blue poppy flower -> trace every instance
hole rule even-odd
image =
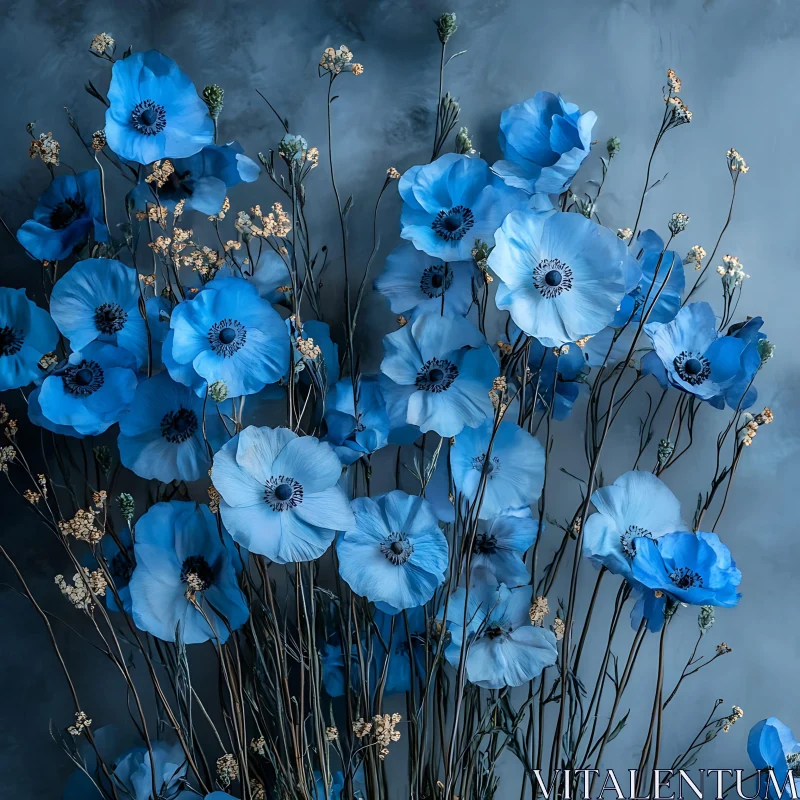
[[[631,626],[634,630],[638,630],[642,622],[646,620],[646,629],[652,633],[659,633],[663,626],[667,609],[667,597],[663,592],[650,589],[634,581],[631,585],[635,602],[630,614]]]
[[[557,347],[598,332],[611,323],[631,281],[631,260],[624,244],[614,233],[579,214],[558,212],[550,214],[527,210],[509,213],[496,235],[496,245],[487,262],[501,280],[496,297],[497,308],[509,311],[517,326],[546,346]]]
[[[212,479],[222,498],[220,506],[223,522],[235,540],[250,551],[264,555],[280,564],[317,559],[327,550],[337,531],[351,528],[354,523],[353,513],[342,489],[337,485],[342,469],[340,462],[330,445],[310,436],[299,437],[289,429],[250,426],[232,438],[214,455]]]
[[[247,278],[257,289],[260,296],[272,304],[278,303],[286,298],[286,293],[278,290],[291,285],[289,272],[286,261],[270,247],[265,247],[256,259],[252,274]]]
[[[326,441],[330,443],[343,465],[348,466],[364,455],[369,455],[387,445],[390,429],[390,423],[377,377],[364,375],[360,377],[356,385],[357,399],[357,410],[355,401],[353,384],[350,378],[342,379],[329,390],[326,400],[324,417],[327,427]]]
[[[211,465],[211,459],[203,434],[203,400],[189,388],[173,381],[167,373],[162,372],[139,383],[131,409],[120,418],[120,431],[118,442],[121,463],[143,478],[154,479],[167,483],[174,480],[194,481],[206,476]]]
[[[218,531],[217,522],[207,507],[191,502],[173,500],[153,505],[136,523],[134,548],[136,564],[129,585],[132,602],[132,616],[137,627],[165,641],[174,642],[177,630],[183,643],[192,644],[214,640],[224,644],[229,635],[229,630],[236,630],[248,620],[249,612],[244,595],[238,585],[238,572],[236,566],[240,556],[227,533]]]
[[[546,668],[555,664],[557,656],[556,639],[551,631],[532,625],[529,614],[531,605],[531,588],[527,586],[511,589],[502,583],[498,585],[488,581],[481,581],[470,589],[468,597],[465,588],[460,587],[450,596],[447,607],[447,619],[450,641],[445,650],[445,656],[451,665],[458,668],[462,655],[462,648],[468,646],[465,661],[467,679],[480,687],[494,689],[519,686],[534,679]]]
[[[729,407],[735,409],[739,407],[743,409],[749,408],[756,402],[758,394],[756,387],[751,385],[756,374],[762,365],[758,347],[758,343],[768,337],[761,330],[763,319],[759,316],[748,318],[745,322],[735,324],[729,327],[726,335],[741,339],[745,344],[745,348],[742,354],[741,361],[742,366],[735,381],[725,392],[725,401]]]
[[[494,420],[489,419],[476,429],[465,429],[457,436],[450,450],[450,462],[453,479],[458,492],[471,502],[475,501],[484,470],[486,477],[482,503],[478,513],[481,518],[490,519],[509,509],[521,508],[535,502],[540,496],[544,478],[544,449],[534,436],[510,421],[501,422],[493,439]],[[489,464],[485,465],[490,444]]]
[[[73,175],[64,175],[54,178],[46,191],[39,199],[32,218],[24,223],[17,232],[17,239],[30,255],[39,260],[56,261],[67,258],[77,247],[86,243],[90,235],[98,242],[108,242],[108,231],[103,219],[103,213],[99,171],[95,169]]]
[[[256,288],[243,278],[225,277],[210,281],[191,301],[179,303],[172,312],[171,325],[173,332],[171,358],[180,365],[191,365],[196,373],[210,384],[219,381],[225,382],[230,397],[253,394],[263,389],[266,384],[276,382],[287,372],[289,357],[289,344],[284,323],[269,303],[259,297]]]
[[[358,498],[352,503],[356,524],[347,528],[337,544],[340,574],[354,592],[374,602],[387,604],[397,610],[413,608],[428,602],[442,581],[449,562],[447,540],[438,526],[438,520],[431,505],[425,499],[396,490],[375,498]]]
[[[416,312],[443,313],[447,315],[465,315],[471,306],[473,298],[473,280],[478,273],[473,262],[461,261],[447,264],[417,249],[410,243],[404,241],[387,256],[384,272],[374,282],[374,289],[386,297],[393,313],[400,315]]]
[[[82,435],[93,435],[101,433],[117,422],[133,400],[137,384],[135,358],[128,351],[110,344],[92,342],[80,351],[73,352],[67,361],[51,372],[42,383],[38,401],[42,414],[52,423],[59,426],[69,426]]]
[[[98,258],[79,261],[55,284],[51,298],[51,314],[61,333],[68,338],[73,349],[80,350],[93,341],[109,342],[126,349],[134,355],[139,365],[147,362],[147,329],[139,309],[140,296],[136,271],[113,259]]]
[[[119,601],[109,586],[105,594],[107,608],[111,611],[116,612],[120,611],[120,602],[122,606],[122,610],[130,614],[132,610],[132,603],[130,589],[130,579],[136,564],[133,542],[129,529],[123,528],[115,534],[118,542],[110,536],[105,536],[102,541],[102,553],[113,581]]]
[[[638,537],[657,539],[666,534],[688,529],[682,519],[680,503],[664,482],[651,473],[642,471],[630,471],[617,478],[613,484],[597,489],[592,495],[591,500],[597,512],[588,517],[584,526],[583,553],[598,568],[603,567],[629,581],[633,581],[631,565],[636,552]]]
[[[791,796],[791,787],[783,790],[791,768],[796,774],[800,744],[789,727],[774,716],[760,721],[753,726],[748,734],[747,753],[756,770],[772,770],[779,789],[772,784],[770,779],[759,775],[759,797],[776,796]],[[797,792],[800,792],[800,778],[795,777],[794,781]]]
[[[710,305],[704,301],[685,305],[673,320],[665,324],[651,323],[645,324],[645,330],[655,349],[641,360],[643,374],[653,374],[665,388],[669,385],[691,394],[719,408],[724,407],[726,393],[733,388],[744,390],[742,375],[746,375],[749,382],[760,364],[757,347],[748,347],[748,342],[742,337],[720,335],[717,329],[716,317]]]
[[[411,241],[416,248],[445,262],[469,261],[476,239],[493,245],[495,232],[508,212],[525,206],[528,199],[523,192],[510,188],[492,173],[488,165],[482,159],[449,153],[426,165],[413,167],[406,171],[399,181],[399,191],[404,203],[401,216],[401,237]]]
[[[24,387],[40,378],[42,374],[39,364],[42,356],[53,351],[58,341],[58,332],[49,314],[27,298],[25,290],[0,287],[0,391]]]
[[[172,163],[174,170],[169,176],[165,184],[156,190],[143,179],[131,194],[136,208],[144,209],[146,202],[157,203],[171,211],[182,201],[184,211],[193,210],[210,215],[218,214],[225,200],[228,190],[241,182],[254,182],[258,177],[260,170],[257,164],[245,155],[237,141],[221,146],[209,145],[194,155],[183,159],[174,159]]]
[[[193,84],[173,60],[154,50],[134,54],[114,63],[109,91],[105,130],[109,147],[123,159],[143,164],[166,158],[185,158],[198,153],[204,146],[213,144],[214,126],[205,103],[198,95]]]
[[[62,796],[62,800],[100,800],[105,797],[124,797],[130,800],[152,800],[154,782],[157,788],[159,800],[190,800],[197,796],[193,791],[185,789],[188,767],[183,749],[179,743],[170,744],[161,740],[151,741],[152,754],[146,745],[140,744],[130,747],[130,738],[112,726],[105,726],[94,733],[92,747],[87,746],[79,748],[86,770],[79,768],[74,771],[67,782]],[[101,763],[108,766],[109,778]]]
[[[85,436],[70,425],[60,425],[53,422],[44,416],[39,400],[39,396],[41,392],[41,386],[37,386],[28,396],[28,417],[33,424],[39,427],[57,434],[68,436],[79,439]]]
[[[635,552],[632,564],[633,578],[647,588],[663,592],[676,601],[694,605],[708,605],[731,607],[737,604],[741,595],[735,590],[741,580],[741,573],[737,568],[727,547],[721,543],[716,534],[704,532],[673,532],[660,537],[656,540],[644,537],[634,538]]]
[[[196,372],[191,362],[184,364],[178,363],[173,356],[174,331],[170,328],[164,340],[161,351],[161,361],[172,379],[191,389],[197,396],[204,397],[207,392],[208,382]]]
[[[444,437],[455,436],[465,427],[475,427],[494,412],[488,394],[499,369],[495,358],[482,334],[463,318],[442,317],[436,314],[423,314],[398,330],[383,337],[385,356],[380,365],[381,374],[380,382],[393,428],[407,424],[417,426],[423,433],[432,430]]]
[[[501,115],[499,140],[504,159],[494,164],[493,169],[508,185],[526,190],[531,193],[558,194],[567,189],[583,161],[591,150],[592,130],[597,118],[594,112],[581,113],[577,105],[567,102],[559,95],[540,90],[533,98],[504,110]]]
[[[536,392],[537,411],[548,411],[552,404],[552,415],[554,420],[563,420],[570,416],[573,407],[582,389],[587,384],[582,380],[586,366],[586,362],[582,348],[574,343],[569,343],[560,349],[558,354],[550,347],[546,347],[533,338],[529,346],[528,364],[531,374],[527,390],[531,403]]]
[[[534,520],[528,507],[505,511],[487,520],[479,520],[472,548],[473,553],[471,562],[473,570],[481,568],[491,573],[496,581],[514,587],[530,583],[530,575],[523,559],[526,551],[535,543],[538,533],[538,520]]]

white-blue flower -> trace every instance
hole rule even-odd
[[[497,308],[508,310],[517,326],[549,347],[559,347],[600,331],[612,321],[631,281],[631,263],[624,243],[611,231],[576,213],[548,213],[527,210],[511,212],[496,235],[496,245],[489,258],[489,265],[501,280],[496,297]]]
[[[487,520],[478,520],[476,534],[473,541],[472,570],[483,568],[492,573],[497,581],[512,587],[528,584],[530,580],[530,575],[523,559],[526,552],[535,543],[538,532],[538,521],[532,518],[530,507],[506,510]]]

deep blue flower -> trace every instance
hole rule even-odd
[[[448,547],[446,538],[438,526],[438,520],[430,503],[423,498],[396,490],[375,498],[358,498],[352,503],[356,524],[347,528],[337,544],[340,574],[354,592],[374,602],[388,605],[397,610],[413,608],[428,602],[439,585],[443,582],[448,563]]]
[[[718,408],[723,408],[728,390],[739,391],[740,397],[755,374],[760,363],[757,347],[752,345],[743,337],[721,335],[718,331],[715,315],[710,305],[704,301],[685,305],[670,323],[647,323],[644,329],[655,348],[642,359],[643,374],[653,374],[665,388],[670,385],[708,402]]]
[[[80,439],[85,436],[70,425],[60,425],[51,421],[43,414],[39,400],[39,396],[41,392],[41,386],[37,386],[28,396],[28,416],[31,422],[35,425],[51,432]]]
[[[214,456],[212,479],[222,498],[220,506],[223,521],[235,540],[250,551],[264,555],[279,563],[314,560],[326,551],[337,531],[349,529],[354,525],[353,513],[342,489],[337,485],[342,469],[340,462],[330,445],[310,436],[299,437],[289,429],[250,426],[232,438]]]
[[[135,270],[113,259],[85,259],[75,264],[54,286],[51,299],[51,313],[62,334],[68,338],[73,349],[80,350],[93,341],[110,342],[128,350],[135,356],[139,365],[147,362],[147,334],[145,322],[140,313],[138,281]]]
[[[632,564],[633,578],[647,588],[663,592],[676,601],[693,605],[736,606],[741,595],[735,590],[741,580],[741,573],[737,568],[727,547],[721,543],[716,534],[704,532],[675,532],[666,534],[656,540],[644,537],[634,538],[635,552]]]
[[[497,308],[509,311],[516,325],[548,347],[557,347],[598,332],[611,323],[631,281],[631,260],[624,244],[614,233],[579,214],[558,212],[548,213],[527,210],[511,212],[496,235],[496,246],[489,258],[489,265],[501,280],[496,297]]]
[[[137,384],[135,358],[129,351],[106,343],[92,342],[80,351],[73,352],[67,361],[60,365],[46,377],[42,384],[38,399],[42,414],[52,423],[59,426],[69,426],[82,435],[93,435],[101,433],[118,421],[133,400]]]
[[[43,374],[38,364],[43,355],[54,350],[58,340],[58,332],[49,314],[27,298],[25,290],[0,287],[0,391],[24,387],[40,378]]]
[[[188,767],[182,747],[179,743],[170,744],[160,740],[151,741],[152,759],[147,746],[140,744],[130,747],[130,738],[112,726],[106,726],[93,733],[93,746],[80,746],[82,759],[87,771],[76,768],[67,782],[61,800],[99,800],[106,797],[124,797],[128,800],[153,800],[153,783],[155,782],[159,800],[191,800],[197,796],[194,792],[184,788]],[[98,759],[98,754],[111,773],[109,777]]]
[[[127,528],[123,528],[117,532],[116,537],[120,543],[110,536],[105,536],[102,541],[102,554],[107,563],[119,601],[109,586],[106,591],[106,604],[109,610],[116,612],[120,610],[120,602],[125,613],[131,613],[132,603],[129,584],[136,563],[132,538]]]
[[[538,520],[534,520],[528,507],[505,511],[487,520],[480,520],[477,525],[477,531],[473,544],[472,566],[473,570],[484,568],[493,575],[496,581],[514,587],[529,583],[530,576],[523,560],[525,552],[535,543],[538,532]]]
[[[273,304],[277,303],[286,298],[286,293],[278,290],[291,285],[289,272],[286,261],[270,247],[265,247],[257,258],[253,273],[248,279],[257,289],[260,296],[264,299]]]
[[[350,378],[343,379],[333,386],[327,394],[324,417],[327,427],[326,441],[330,443],[344,466],[349,466],[362,456],[371,454],[387,444],[390,431],[390,423],[377,377],[364,375],[360,377],[356,385],[357,401],[357,410],[355,401],[353,384]]]
[[[462,647],[468,646],[465,662],[467,680],[481,687],[497,689],[509,686],[519,686],[536,678],[544,668],[554,665],[557,656],[556,639],[551,631],[531,624],[529,613],[531,605],[531,588],[527,586],[511,589],[502,583],[498,585],[483,579],[471,588],[467,597],[465,588],[461,587],[450,596],[447,608],[447,623],[451,639],[444,653],[450,664],[457,668],[462,657]]]
[[[586,362],[582,348],[574,343],[569,343],[557,353],[550,347],[546,347],[533,338],[529,346],[528,366],[531,374],[527,389],[528,398],[531,403],[536,392],[537,411],[546,411],[553,407],[552,415],[554,420],[563,420],[569,417],[575,402],[586,383],[582,380],[586,367]]]
[[[444,437],[455,436],[465,427],[476,427],[493,411],[488,394],[499,368],[483,335],[463,318],[442,317],[436,314],[423,314],[399,330],[384,337],[384,357],[381,363],[381,385],[393,427],[407,424],[417,426],[423,433],[432,430]]]
[[[774,777],[780,789],[784,787],[790,767],[793,771],[793,776],[798,772],[797,759],[800,752],[800,744],[790,729],[776,717],[770,717],[755,724],[748,733],[747,748],[748,755],[756,770],[773,770]],[[779,793],[768,777],[759,776],[759,797],[791,796],[791,787]],[[795,777],[794,783],[800,793],[800,777]]]
[[[510,509],[522,508],[536,501],[540,496],[544,478],[544,449],[534,436],[510,421],[501,422],[492,441],[494,425],[491,418],[475,429],[464,429],[456,438],[450,450],[450,461],[453,478],[457,490],[471,503],[475,501],[483,472],[487,475],[479,515],[482,519],[490,519]],[[489,462],[486,466],[487,454]]]
[[[184,201],[183,211],[194,210],[204,214],[214,215],[219,213],[229,189],[241,182],[254,182],[258,177],[260,170],[257,164],[245,155],[237,141],[222,146],[210,145],[188,158],[172,160],[174,171],[170,174],[165,184],[158,189],[142,180],[133,192],[135,207],[143,209],[147,202],[159,204],[172,212],[178,202]]]
[[[216,520],[207,507],[190,502],[172,500],[153,505],[136,523],[136,540],[134,546],[136,564],[129,585],[132,602],[132,616],[137,627],[165,641],[174,642],[178,628],[181,641],[189,645],[213,640],[224,644],[229,635],[229,628],[234,631],[247,621],[249,612],[244,595],[239,587],[237,566],[241,559],[230,537],[223,530],[221,539]]]
[[[568,188],[572,179],[591,148],[592,130],[597,118],[594,112],[581,113],[577,105],[564,101],[561,95],[540,91],[531,99],[502,111],[500,123],[500,145],[505,158],[494,165],[493,170],[511,186],[521,188],[531,193],[558,194]]]
[[[374,289],[385,296],[393,313],[400,315],[416,312],[442,313],[442,307],[445,315],[465,315],[471,306],[473,297],[473,280],[478,273],[473,262],[460,261],[448,264],[417,249],[410,243],[404,241],[387,256],[384,272],[374,282]]]
[[[659,633],[663,626],[667,609],[667,596],[659,590],[653,590],[634,582],[632,585],[635,602],[630,615],[632,630],[638,630],[642,622],[646,620],[646,629],[653,633]]]
[[[289,357],[289,347],[284,322],[268,302],[260,298],[255,287],[243,278],[225,277],[212,280],[190,301],[181,303],[172,311],[171,322],[173,333],[171,356],[177,364],[191,365],[196,373],[210,384],[219,381],[225,382],[230,397],[253,394],[263,389],[266,384],[276,382],[287,372]]]
[[[154,50],[140,53],[135,53],[114,63],[108,97],[110,105],[106,112],[105,130],[109,147],[118,155],[127,160],[143,164],[166,158],[185,158],[198,153],[204,146],[213,144],[214,126],[205,103],[198,95],[193,84],[173,60]]]
[[[401,237],[411,241],[417,249],[446,262],[468,261],[477,239],[493,245],[495,232],[508,212],[525,206],[528,198],[523,192],[510,188],[492,173],[488,165],[482,159],[449,153],[426,165],[413,167],[405,172],[399,182],[399,190],[404,203],[401,216]]]
[[[768,337],[761,330],[763,319],[759,316],[748,318],[745,322],[735,324],[729,327],[727,335],[740,339],[745,343],[745,348],[742,354],[741,361],[742,366],[736,379],[730,387],[725,391],[725,401],[729,407],[735,409],[740,406],[743,410],[750,407],[757,401],[757,388],[751,384],[761,365],[761,359],[757,344]]]
[[[18,241],[32,256],[40,260],[55,261],[67,258],[76,247],[86,243],[91,233],[97,242],[108,242],[108,231],[103,219],[103,213],[99,171],[95,169],[73,175],[64,175],[54,178],[46,191],[39,199],[31,219],[22,224],[17,234]]]
[[[174,480],[193,481],[206,476],[211,465],[211,459],[203,434],[203,400],[189,388],[172,380],[168,373],[163,372],[139,383],[131,409],[120,418],[120,431],[118,442],[121,463],[144,479],[155,479],[167,483]]]
[[[583,553],[597,568],[605,567],[614,574],[620,575],[629,581],[633,581],[631,565],[637,550],[637,537],[656,539],[666,534],[687,529],[682,520],[680,503],[664,482],[650,472],[630,471],[617,478],[613,484],[597,489],[592,495],[591,500],[597,511],[587,519],[584,528]]]

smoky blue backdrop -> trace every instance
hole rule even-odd
[[[793,0],[331,0],[188,2],[182,0],[28,0],[0,3],[4,19],[0,40],[2,86],[0,210],[12,231],[26,219],[49,179],[41,164],[28,161],[26,123],[34,120],[62,143],[62,160],[82,170],[90,165],[65,121],[67,105],[86,133],[102,127],[102,107],[82,90],[87,77],[105,88],[107,67],[87,53],[88,42],[101,30],[137,50],[156,48],[174,57],[199,86],[216,82],[226,90],[221,138],[238,138],[251,156],[275,146],[283,132],[254,89],[260,89],[309,143],[323,149],[324,87],[316,72],[322,49],[346,43],[366,69],[363,76],[349,80],[334,108],[338,168],[343,194],[355,196],[351,222],[354,261],[363,265],[371,245],[371,208],[388,166],[405,169],[430,157],[439,51],[432,19],[447,10],[458,13],[459,28],[450,50],[468,50],[448,68],[446,88],[459,99],[475,146],[491,162],[499,156],[496,134],[500,110],[546,88],[598,113],[597,141],[618,135],[623,143],[604,190],[600,218],[614,228],[632,225],[647,159],[662,111],[660,91],[668,66],[679,74],[694,121],[668,136],[655,161],[654,176],[667,179],[650,194],[642,222],[664,231],[669,214],[681,210],[692,217],[679,249],[702,243],[709,252],[726,215],[730,184],[724,152],[736,146],[752,169],[742,178],[735,216],[720,252],[737,254],[749,274],[739,314],[763,314],[777,354],[758,378],[762,401],[771,406],[777,419],[745,454],[720,532],[744,573],[742,602],[736,611],[718,611],[712,639],[729,643],[734,652],[689,684],[664,721],[667,731],[692,735],[716,696],[744,708],[745,719],[709,747],[700,767],[747,767],[744,744],[750,724],[773,713],[799,730],[797,591],[798,554],[795,513],[800,449],[797,250],[800,105],[797,101],[800,5]],[[49,722],[62,729],[71,722],[73,707],[42,622],[19,591],[12,571],[0,563],[0,778],[3,797],[32,800],[57,798],[71,767],[48,734]],[[66,566],[57,545],[8,487],[3,487],[1,542],[14,556],[45,608],[71,625],[75,620],[52,581]],[[52,618],[56,637],[75,666],[76,687],[97,726],[124,718],[121,683],[100,654],[89,652],[68,626]],[[310,178],[310,205],[316,241],[330,243],[335,274],[337,237],[329,182],[321,169]],[[1,284],[26,287],[41,300],[39,268],[2,232]],[[374,368],[391,315],[381,298],[372,296],[366,304],[364,364]],[[674,468],[666,477],[691,512],[701,486],[694,481],[703,459]],[[399,202],[392,192],[380,215],[381,257],[397,242]],[[264,179],[237,192],[234,210],[276,200]],[[691,613],[683,622],[686,637],[674,636],[667,669],[680,670],[695,630]],[[627,704],[652,703],[652,675],[645,672],[626,697]],[[637,736],[619,740],[614,766],[633,767]],[[630,468],[626,452],[616,462],[612,443],[606,474]],[[331,278],[331,314],[335,321],[341,296]],[[596,177],[600,165],[592,157],[580,175]],[[567,422],[559,438],[578,437],[578,427]],[[717,300],[716,275],[702,296]],[[636,432],[633,418],[618,430],[619,437]],[[711,438],[712,409],[699,435]]]

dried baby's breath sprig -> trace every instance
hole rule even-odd
[[[102,57],[113,53],[115,46],[115,41],[108,33],[99,33],[90,41],[89,49],[94,55]]]
[[[727,733],[736,722],[743,717],[743,711],[741,707],[733,705],[731,714],[726,719],[722,726],[723,733]]]
[[[170,237],[158,236],[153,242],[149,242],[148,246],[158,254],[165,255],[169,250],[172,241]]]
[[[13,463],[16,458],[17,452],[13,446],[9,445],[0,448],[0,471],[7,474],[9,464]]]
[[[263,785],[257,780],[253,778],[249,778],[249,785],[252,800],[266,800],[266,791]]]
[[[58,527],[62,535],[66,537],[71,536],[77,540],[86,542],[91,544],[95,544],[101,540],[104,534],[104,530],[97,527],[96,522],[95,512],[89,508],[89,510],[79,509],[73,518],[67,521],[62,520],[58,522]]]
[[[49,369],[53,366],[58,363],[58,358],[57,353],[54,351],[49,353],[44,354],[40,359],[38,363],[39,368],[45,371]]]
[[[331,727],[327,727],[325,732],[326,740],[330,742],[334,741],[338,739],[339,735],[338,729],[334,726],[329,726]]]
[[[373,732],[374,739],[379,747],[379,757],[382,761],[389,753],[388,745],[399,740],[401,736],[400,732],[396,730],[396,726],[402,719],[401,714],[395,713],[394,714],[374,715],[373,720],[374,729]]]
[[[706,251],[701,245],[694,245],[688,252],[683,261],[683,265],[688,265],[693,264],[696,271],[701,269],[703,260],[706,256]]]
[[[74,725],[68,727],[67,730],[72,736],[76,737],[80,736],[83,732],[91,726],[92,721],[85,712],[81,711],[75,712],[75,721]]]
[[[553,623],[552,630],[554,634],[557,641],[561,641],[564,637],[565,629],[565,623],[563,619],[556,617]]]
[[[55,576],[54,581],[62,593],[76,608],[81,608],[91,613],[94,609],[94,603],[93,596],[101,597],[105,595],[107,583],[101,568],[92,571],[83,566],[82,573],[76,573],[72,579],[72,583],[68,583],[61,574]]]
[[[40,492],[29,489],[26,489],[23,493],[24,499],[28,501],[31,505],[35,505],[39,503],[42,498],[42,496]]]
[[[174,167],[172,163],[169,159],[164,159],[163,161],[159,160],[154,162],[151,174],[145,177],[145,181],[149,184],[154,183],[159,188],[163,187],[170,177],[174,172]]]
[[[230,200],[226,195],[221,208],[217,214],[208,216],[209,221],[220,221],[224,220],[227,213],[230,209]]]
[[[249,747],[250,747],[251,751],[261,756],[265,756],[267,751],[265,737],[263,736],[259,736],[251,739]]]
[[[723,265],[717,266],[717,273],[721,276],[725,289],[729,292],[742,285],[743,280],[750,277],[744,270],[738,258],[729,254],[723,255]]]
[[[372,729],[372,723],[365,721],[363,717],[360,717],[353,722],[352,730],[355,736],[360,739],[368,735]]]
[[[97,130],[92,135],[91,142],[91,146],[94,151],[99,152],[103,150],[107,143],[107,138],[104,130]]]
[[[749,170],[749,168],[743,158],[736,149],[732,148],[727,151],[726,155],[728,163],[728,167],[731,174],[736,173],[746,174]]]
[[[544,619],[550,612],[548,602],[545,597],[540,596],[535,599],[529,613],[529,615],[532,625],[542,627]]]
[[[33,140],[30,144],[29,155],[31,159],[40,158],[46,165],[55,167],[59,165],[60,143],[53,138],[52,132],[40,134],[38,138]]]
[[[296,342],[296,347],[303,357],[310,360],[315,360],[321,356],[322,352],[320,347],[314,343],[313,338],[304,339],[299,335]]]
[[[617,230],[617,237],[624,241],[628,241],[633,237],[633,232],[631,228],[625,227]]]
[[[677,212],[672,215],[668,224],[669,229],[673,236],[675,236],[685,230],[691,217],[681,212]]]
[[[395,167],[391,167],[387,169],[387,175],[390,180],[400,180],[401,174]]]
[[[402,315],[400,315],[396,317],[396,321],[399,327],[401,328],[407,325],[408,321],[406,317]]]
[[[351,64],[353,57],[352,53],[347,46],[342,45],[337,49],[330,47],[326,48],[322,55],[320,62],[320,67],[322,71],[328,73],[334,77],[344,71],[354,71],[353,68],[357,66],[361,68],[360,64]]]
[[[670,67],[667,72],[667,85],[670,91],[674,94],[680,93],[682,87],[682,83],[680,79]]]
[[[239,777],[239,764],[233,754],[225,754],[217,759],[216,766],[217,774],[220,782],[226,787]]]
[[[209,496],[208,507],[212,514],[218,514],[221,501],[221,496],[216,488],[212,485],[210,485],[207,490],[208,498]]]

